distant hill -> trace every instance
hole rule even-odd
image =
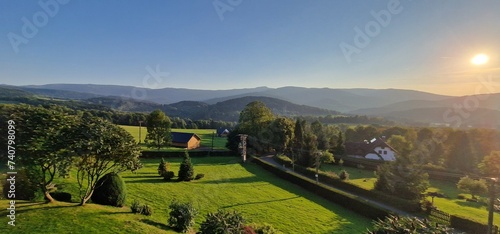
[[[170,104],[182,101],[203,101],[209,99],[221,97],[231,96],[248,93],[261,92],[270,88],[265,87],[261,87],[246,89],[214,90],[201,90],[178,88],[172,88],[152,89],[128,86],[110,85],[82,84],[48,84],[46,85],[38,85],[22,86],[22,87],[42,89],[62,90],[87,93],[102,96],[113,96],[137,99],[143,101],[150,101],[162,104]]]
[[[460,121],[463,126],[467,126],[495,128],[500,128],[500,93],[495,94],[486,94],[471,96],[449,98],[437,101],[431,101],[415,100],[399,102],[381,107],[360,109],[348,113],[351,114],[386,117],[385,118],[402,120],[404,119],[416,122],[427,123],[456,125]],[[459,108],[463,112],[459,114]]]
[[[278,99],[267,97],[245,97],[228,100],[211,105],[202,102],[192,101],[186,101],[170,104],[160,104],[116,97],[100,97],[87,100],[90,103],[103,105],[117,110],[128,111],[137,111],[148,112],[157,109],[162,109],[168,116],[196,119],[210,119],[228,121],[237,121],[239,117],[239,113],[243,110],[248,103],[255,101],[261,101],[272,110],[274,114],[285,116],[318,116],[339,114],[339,112],[302,105],[299,105]]]

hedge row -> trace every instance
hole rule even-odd
[[[180,158],[184,156],[184,152],[175,152],[155,151],[142,151],[142,158]],[[199,157],[214,156],[235,157],[238,155],[230,151],[189,151],[190,158],[191,157]]]
[[[409,212],[416,212],[420,210],[420,205],[418,201],[411,201],[388,195],[378,191],[371,190],[367,190],[345,181],[343,181],[334,173],[326,173],[322,171],[318,172],[318,177],[321,182],[354,194],[358,195],[372,198],[378,201],[383,203],[388,204],[396,208]],[[295,165],[295,171],[310,178],[314,178],[316,173],[314,169],[310,168],[305,168],[299,165]],[[286,166],[291,167],[291,161],[285,156],[277,156],[279,157],[274,157],[276,161]]]
[[[257,164],[281,178],[291,182],[300,186],[307,190],[312,192],[332,202],[339,204],[344,207],[372,219],[382,219],[389,215],[390,211],[371,203],[366,200],[342,191],[324,185],[318,184],[313,180],[302,176],[298,176],[273,165],[258,158],[254,158],[253,162]]]
[[[475,222],[466,218],[461,217],[453,215],[450,215],[450,226],[456,229],[467,232],[468,233],[487,233],[487,225]]]

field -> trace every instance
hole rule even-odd
[[[192,158],[195,173],[205,173],[204,179],[188,182],[164,182],[157,174],[158,159],[143,160],[144,167],[135,174],[127,172],[121,174],[127,186],[127,206],[135,199],[153,207],[155,213],[149,217],[132,214],[128,207],[116,208],[89,204],[84,207],[80,207],[73,203],[42,204],[38,203],[18,202],[16,227],[7,227],[6,209],[0,210],[0,216],[5,218],[4,225],[0,226],[0,233],[112,233],[119,232],[142,233],[175,233],[166,226],[168,214],[168,206],[173,199],[192,202],[201,211],[196,220],[196,230],[207,213],[215,211],[220,208],[240,211],[249,222],[272,224],[276,228],[285,233],[361,233],[371,226],[371,221],[340,206],[329,202],[288,182],[275,177],[255,164],[240,164],[237,158],[229,157]],[[78,194],[74,177],[57,182],[65,187],[61,190],[70,192],[75,198]],[[180,159],[171,159],[171,168],[177,175]],[[7,207],[7,203],[4,199],[0,203],[2,207]]]
[[[448,198],[442,198],[434,197],[434,205],[439,209],[445,212],[463,217],[467,217],[469,219],[486,224],[488,215],[487,205],[483,203],[473,202],[469,202],[464,199],[457,199],[458,195],[463,195],[467,198],[471,198],[471,195],[462,192],[456,188],[456,184],[449,182],[434,180],[430,180],[430,188],[426,191],[431,192],[436,191],[445,194]],[[341,167],[337,165],[322,165],[324,171],[333,171],[338,173],[343,169],[349,172],[350,177],[349,182],[366,189],[373,189],[376,178],[373,171],[349,167]],[[495,213],[494,220],[495,224],[500,226],[500,214]],[[483,197],[482,200],[486,201],[487,197]],[[432,200],[429,196],[428,201]]]
[[[216,130],[214,129],[172,129],[173,132],[183,132],[194,133],[198,135],[201,139],[201,148],[207,148],[211,149],[212,145],[212,139],[213,137],[213,142],[214,150],[226,150],[225,146],[227,139],[224,137],[216,137],[218,136],[211,137],[215,134]],[[137,142],[139,142],[139,126],[131,126],[119,125],[123,128],[130,133],[134,137]],[[142,150],[153,150],[149,148],[144,143],[145,136],[146,138],[147,131],[146,127],[142,126],[140,132],[141,130],[141,146]],[[166,150],[171,151],[184,151],[184,149],[176,148],[170,147],[172,148],[166,148]]]

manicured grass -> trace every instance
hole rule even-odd
[[[201,148],[206,148],[211,149],[212,145],[212,137],[216,130],[214,129],[172,129],[172,131],[177,132],[183,132],[194,133],[198,135],[201,139]],[[225,145],[227,141],[227,138],[214,136],[213,141],[214,150],[226,150]],[[126,130],[134,137],[137,142],[139,142],[139,126],[133,126],[119,125]],[[147,134],[147,128],[144,126],[142,126],[140,131],[141,133],[141,150],[156,150],[147,147],[144,143],[144,140]],[[176,151],[184,151],[184,149],[180,148],[169,147],[161,150]]]
[[[205,174],[204,179],[187,182],[167,182],[157,175],[158,159],[143,160],[144,167],[135,173],[126,172],[121,174],[127,186],[127,206],[135,199],[153,207],[155,213],[150,217],[128,213],[130,209],[106,207],[90,204],[84,207],[76,207],[70,203],[59,203],[48,205],[33,204],[19,205],[17,227],[11,228],[6,225],[0,226],[0,233],[23,233],[50,232],[57,233],[66,232],[92,233],[102,228],[104,233],[116,232],[118,227],[120,232],[141,233],[172,233],[165,225],[168,217],[168,206],[173,199],[192,202],[200,210],[200,214],[196,219],[196,230],[208,212],[213,212],[220,208],[239,211],[250,222],[271,224],[284,233],[361,233],[371,226],[371,221],[340,206],[327,201],[295,185],[280,179],[252,163],[240,164],[238,158],[226,157],[192,158],[195,172]],[[62,191],[70,192],[74,196],[78,195],[73,175],[70,179],[59,179],[58,184],[66,182]],[[180,159],[170,159],[170,169],[177,175]],[[5,218],[6,211],[2,210],[0,216]],[[2,206],[7,204],[2,200]]]
[[[471,198],[471,194],[466,194],[458,190],[455,183],[435,180],[430,180],[430,188],[426,191],[431,192],[436,191],[445,194],[448,198],[442,198],[434,197],[434,205],[439,209],[445,212],[470,219],[479,222],[486,224],[488,215],[487,205],[485,203],[469,202],[464,199],[457,199],[458,195],[463,195],[467,198]],[[344,168],[349,174],[350,178],[348,182],[360,187],[367,189],[373,189],[376,178],[374,172],[370,170],[348,167],[342,167],[330,164],[328,165],[322,165],[323,170],[328,171],[333,171],[338,173]],[[500,214],[495,213],[494,220],[495,224],[500,226]],[[431,201],[433,199],[428,196],[427,200]],[[483,197],[482,200],[487,201],[487,197]]]

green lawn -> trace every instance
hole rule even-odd
[[[205,147],[210,148],[212,147],[212,135],[217,131],[214,129],[172,129],[172,131],[177,132],[181,132],[196,133],[201,139],[201,147]],[[225,145],[227,141],[227,138],[214,136],[213,141],[214,150],[226,150]],[[137,142],[139,142],[139,126],[133,126],[119,125],[127,131],[134,137]],[[144,144],[144,140],[146,136],[147,132],[146,127],[142,126],[140,132],[141,130],[141,149],[144,150],[155,150],[150,148],[149,148]],[[181,148],[177,148],[171,147],[165,149],[169,151],[185,151]]]
[[[487,205],[482,203],[468,202],[466,200],[457,198],[458,195],[463,195],[468,198],[470,198],[471,194],[466,194],[458,190],[455,183],[435,180],[430,180],[430,188],[426,191],[431,192],[437,191],[446,195],[448,198],[434,198],[434,205],[439,209],[445,212],[456,215],[469,218],[469,219],[486,224],[488,214]],[[343,168],[349,173],[350,177],[349,182],[366,189],[373,189],[376,178],[373,171],[350,167],[341,167],[337,165],[322,165],[323,170],[328,171],[333,171],[338,174]],[[495,213],[494,221],[496,225],[500,225],[500,214]],[[432,200],[429,196],[428,201]],[[487,198],[483,198],[484,201]]]
[[[81,233],[112,233],[117,232],[142,233],[173,233],[165,226],[168,215],[168,206],[173,198],[183,201],[191,201],[200,211],[195,228],[197,229],[207,212],[213,212],[220,208],[240,211],[249,222],[271,224],[284,233],[361,233],[371,226],[371,221],[340,206],[327,201],[290,183],[278,178],[254,164],[248,163],[244,165],[238,163],[239,159],[230,157],[192,158],[195,173],[205,173],[204,179],[188,182],[164,182],[157,174],[158,159],[142,160],[145,167],[135,173],[121,173],[127,187],[127,206],[136,199],[153,207],[155,213],[150,217],[131,214],[128,207],[120,208],[107,207],[90,204],[84,207],[78,207],[71,203],[42,204],[30,203],[19,204],[17,208],[18,216],[16,227],[0,226],[0,233],[60,233],[76,232]],[[78,194],[73,178],[57,181],[65,187],[61,190],[71,192],[75,198]],[[177,175],[180,159],[171,159],[171,168]],[[6,221],[6,210],[2,209],[0,215]],[[0,201],[1,206],[6,208],[6,201]]]

